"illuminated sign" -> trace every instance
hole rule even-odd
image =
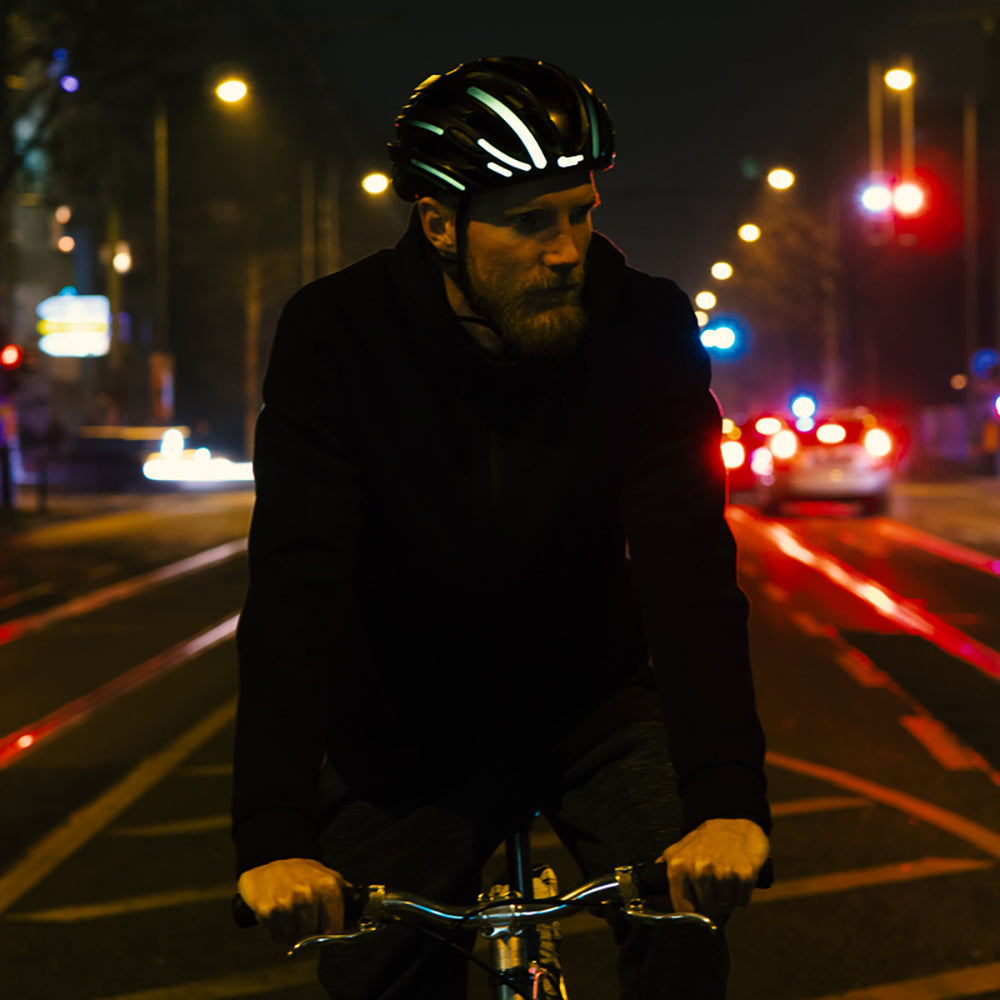
[[[37,305],[36,311],[40,319],[37,326],[40,337],[38,348],[52,357],[89,357],[102,356],[109,353],[111,336],[111,319],[109,299],[104,295],[79,295],[74,287],[68,286],[57,295],[47,298]]]

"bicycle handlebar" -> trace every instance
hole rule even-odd
[[[614,872],[581,884],[559,896],[535,900],[508,898],[484,903],[468,908],[435,902],[414,894],[390,892],[383,886],[344,886],[345,925],[354,929],[339,935],[323,934],[307,937],[293,946],[290,954],[368,933],[393,920],[403,920],[426,928],[476,928],[488,936],[504,933],[516,933],[526,928],[559,919],[591,906],[613,905],[621,907],[629,919],[644,922],[664,920],[699,925],[708,932],[715,932],[716,924],[700,914],[659,911],[646,907],[643,897],[651,895],[670,895],[665,863],[650,862],[640,865],[618,867]],[[240,927],[254,926],[258,919],[238,894],[233,898],[233,917]],[[759,888],[767,888],[774,881],[770,858],[756,881]]]

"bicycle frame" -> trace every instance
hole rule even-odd
[[[539,981],[544,976],[557,976],[555,988],[563,999],[567,998],[562,983],[561,969],[547,969],[542,965],[540,952],[541,932],[539,926],[533,925],[522,929],[488,934],[490,961],[494,974],[491,980],[493,1000],[514,1000],[520,994],[503,979],[520,970],[533,981],[534,995],[546,996],[543,984]],[[505,840],[505,849],[509,889],[524,902],[534,900],[534,875],[530,855],[530,832],[533,820],[528,820],[514,833]]]

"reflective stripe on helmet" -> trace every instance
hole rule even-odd
[[[478,145],[495,158],[517,169],[524,171],[530,171],[532,168],[530,164],[525,163],[510,156],[497,148],[482,137],[477,140]]]
[[[592,155],[595,160],[599,159],[600,151],[600,140],[598,122],[596,109],[589,95],[584,94],[590,124],[592,144]]]
[[[425,122],[413,119],[409,119],[409,124],[426,130],[438,135],[444,135],[444,129],[430,123]]]
[[[538,142],[524,123],[505,105],[491,95],[476,87],[469,87],[466,92],[470,96],[492,110],[501,117],[520,139],[535,167],[539,169],[544,169],[548,162]]]
[[[466,186],[450,177],[441,171],[417,159],[411,159],[411,164],[416,167],[434,176],[450,185],[460,191],[466,191]]]

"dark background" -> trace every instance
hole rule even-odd
[[[741,358],[716,362],[716,384],[728,408],[763,406],[822,380],[819,294],[821,247],[788,236],[836,222],[839,242],[836,264],[841,403],[863,402],[904,416],[920,407],[959,402],[949,377],[966,369],[961,255],[962,99],[971,92],[979,103],[980,227],[979,341],[990,345],[997,339],[993,193],[997,174],[998,5],[929,2],[602,4],[545,5],[518,1],[481,10],[460,2],[347,4],[298,0],[14,3],[14,10],[37,29],[39,48],[64,43],[82,83],[79,94],[65,96],[46,141],[51,158],[44,194],[52,203],[117,200],[134,247],[135,269],[125,280],[136,329],[152,342],[152,115],[157,92],[166,100],[170,122],[171,318],[168,341],[177,363],[177,420],[202,426],[217,447],[242,448],[247,273],[252,254],[261,268],[261,367],[281,304],[302,282],[302,183],[306,163],[321,196],[336,176],[338,237],[335,253],[317,266],[345,264],[397,239],[408,210],[390,194],[376,200],[360,192],[361,175],[386,166],[383,153],[398,108],[425,77],[484,54],[528,55],[559,63],[586,79],[609,105],[616,124],[618,161],[599,181],[603,201],[595,221],[638,268],[673,277],[691,294],[713,285],[707,269],[717,258],[732,260],[738,275],[719,302],[739,316],[746,338]],[[873,243],[856,203],[868,163],[867,76],[869,59],[889,66],[906,53],[915,61],[917,166],[933,192],[931,211],[909,227],[916,241]],[[733,234],[748,217],[771,219],[786,239],[755,259]],[[211,89],[227,69],[241,73],[251,85],[250,98],[234,108],[221,108]],[[885,92],[886,168],[898,168],[898,102]],[[796,171],[797,184],[779,205],[762,178],[777,163]]]

